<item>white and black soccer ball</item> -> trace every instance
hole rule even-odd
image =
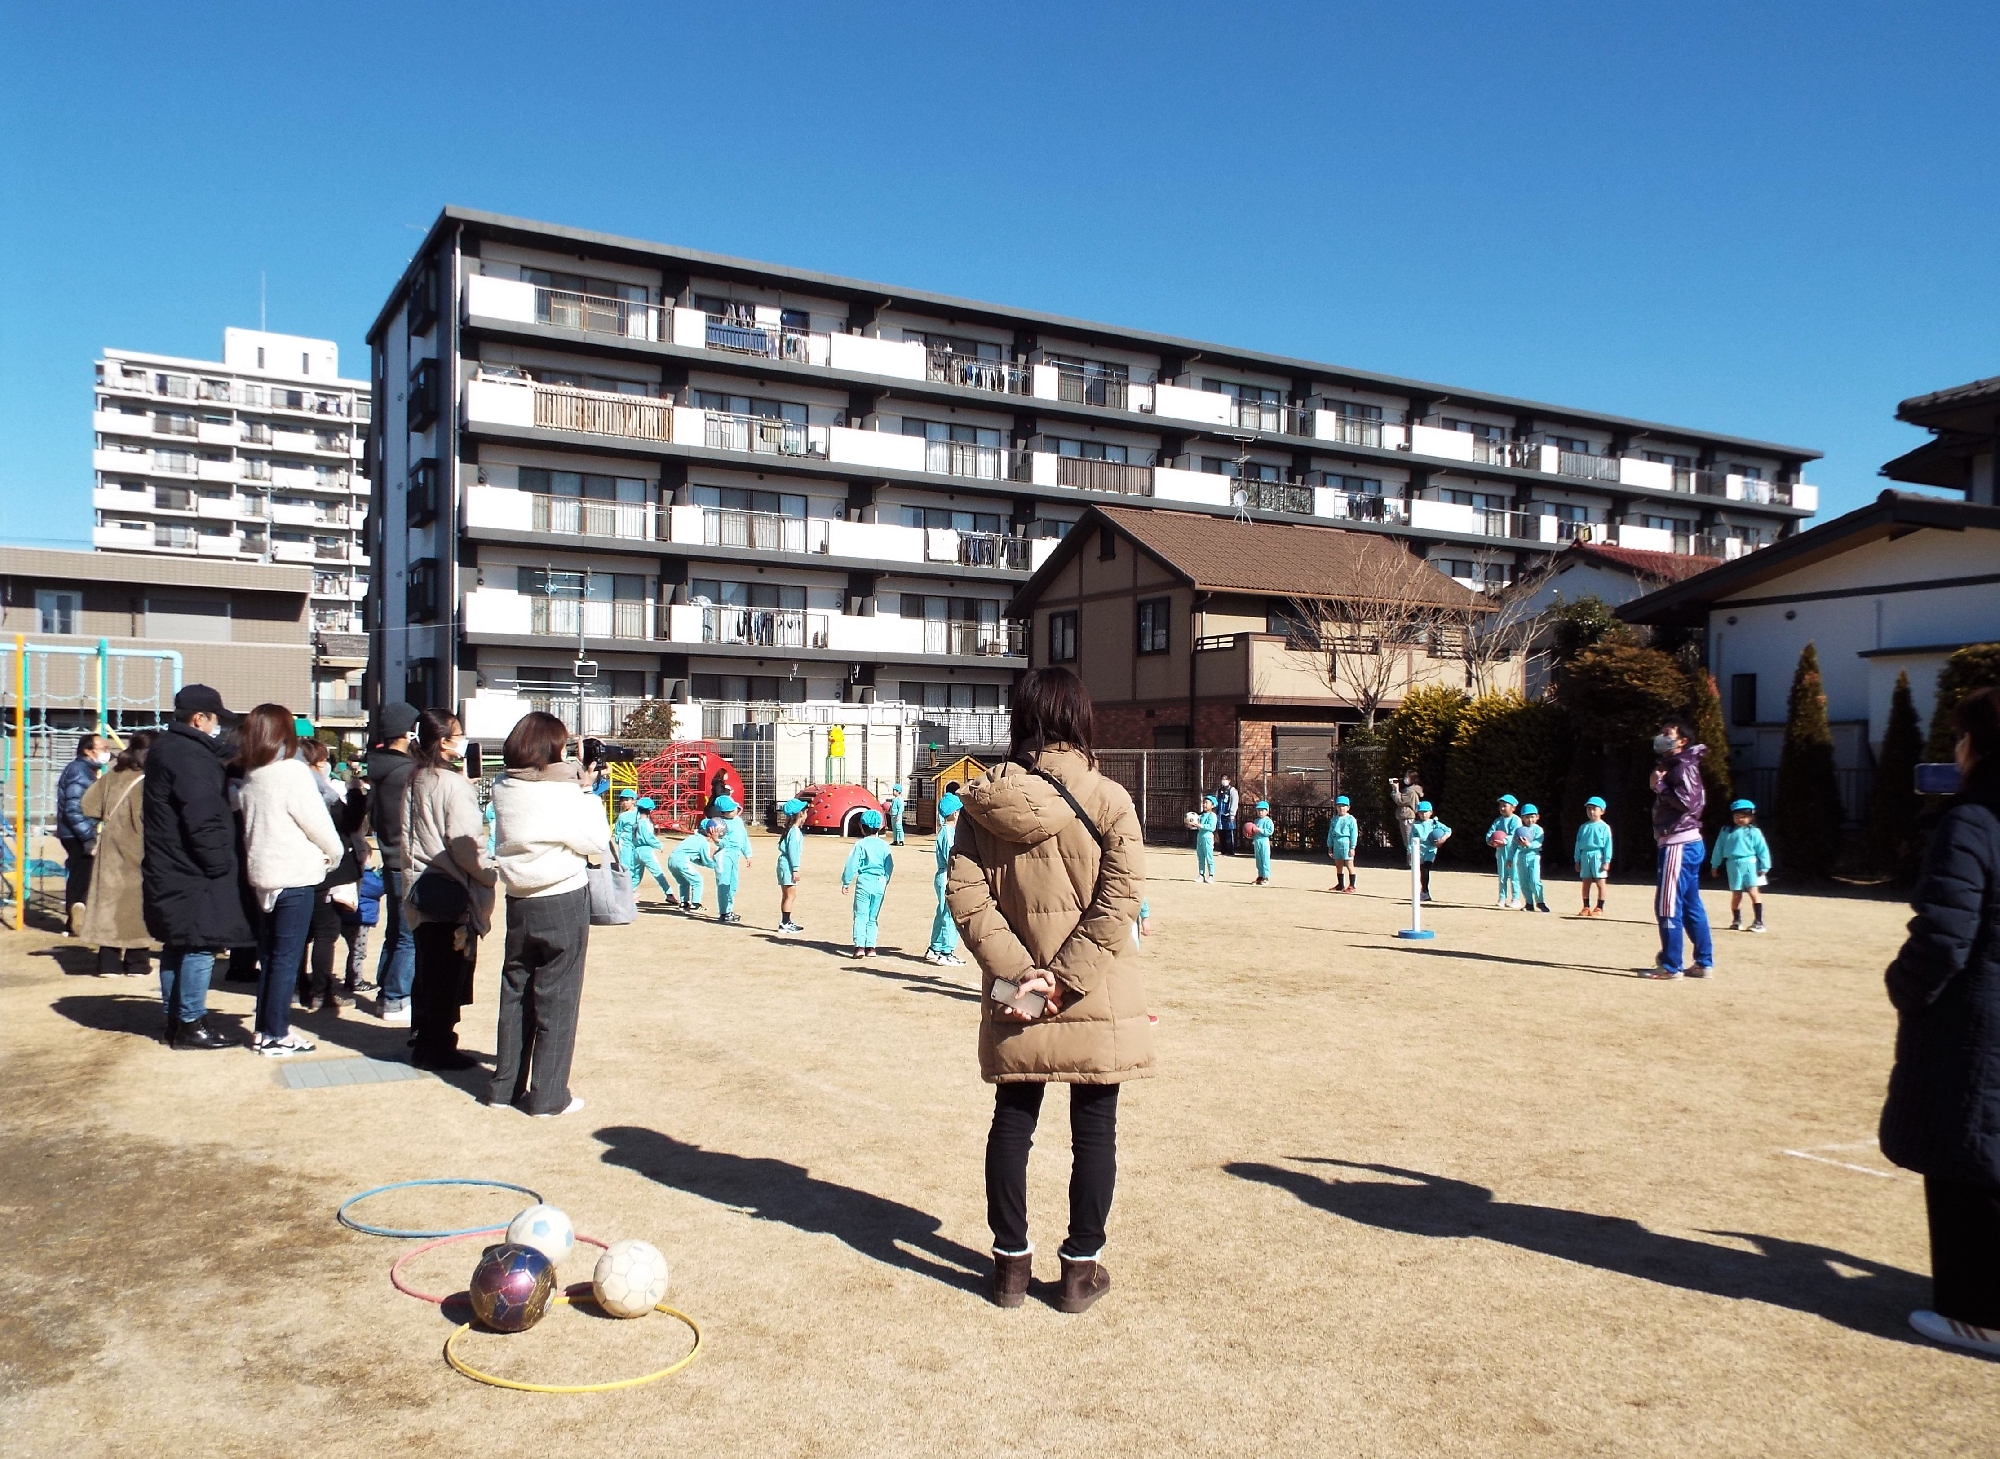
[[[559,1263],[569,1255],[575,1244],[575,1232],[570,1218],[560,1209],[544,1203],[531,1206],[520,1212],[507,1227],[506,1240],[511,1243],[533,1247],[547,1257],[551,1263]]]
[[[1184,814],[1184,826],[1191,830],[1198,829],[1199,825],[1199,815],[1191,811]]]
[[[595,1300],[602,1310],[618,1318],[642,1318],[665,1298],[669,1279],[669,1268],[665,1257],[657,1248],[642,1240],[627,1239],[614,1242],[599,1258],[594,1269],[592,1283]]]

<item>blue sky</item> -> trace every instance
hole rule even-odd
[[[270,328],[337,339],[346,375],[365,374],[364,330],[427,223],[448,202],[1821,449],[1822,518],[1878,492],[1878,465],[1922,438],[1891,419],[1900,397],[2000,372],[1994,79],[2000,68],[2000,6],[1620,4],[800,6],[29,6],[10,0],[0,18],[0,538],[88,542],[91,361],[105,345],[215,358],[225,324],[256,324],[260,270],[267,274]]]

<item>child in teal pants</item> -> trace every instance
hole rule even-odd
[[[889,811],[893,845],[900,846],[905,843],[905,831],[904,824],[906,809],[904,787],[900,782],[893,785]]]
[[[796,934],[804,930],[792,917],[802,865],[804,839],[802,827],[808,807],[805,801],[793,798],[786,801],[780,810],[783,820],[776,860],[776,877],[781,890],[781,919],[776,930],[782,934]]]
[[[1540,870],[1545,831],[1540,825],[1538,807],[1531,803],[1520,807],[1520,826],[1513,835],[1513,846],[1517,885],[1523,899],[1522,910],[1549,912],[1545,899]]]
[[[1268,814],[1269,801],[1261,800],[1256,803],[1256,819],[1251,822],[1248,829],[1253,839],[1253,849],[1257,874],[1255,885],[1268,885],[1271,879],[1271,838],[1276,827]]]
[[[1410,840],[1418,849],[1419,861],[1420,892],[1422,901],[1429,903],[1432,899],[1429,882],[1438,850],[1452,835],[1451,829],[1435,817],[1432,805],[1429,801],[1419,801],[1416,806],[1416,816],[1411,825]]]
[[[715,862],[718,902],[718,922],[738,925],[743,919],[733,911],[741,864],[753,858],[746,827],[741,819],[740,806],[727,794],[717,797],[714,806],[715,815],[723,829],[723,837]]]
[[[1219,824],[1215,796],[1203,796],[1202,801],[1203,810],[1196,820],[1195,846],[1198,882],[1213,882],[1215,878],[1215,838]]]
[[[929,945],[925,955],[925,962],[947,966],[964,966],[964,960],[956,955],[960,935],[949,911],[946,898],[949,863],[955,841],[956,824],[962,803],[957,795],[947,792],[938,799],[940,822],[935,843],[935,868],[934,887],[937,903]]]
[[[874,956],[877,940],[879,914],[889,880],[893,874],[893,859],[888,845],[883,838],[884,820],[881,812],[871,809],[863,812],[862,821],[869,834],[856,843],[844,865],[841,882],[842,893],[853,893],[853,917],[854,957],[858,959]]]
[[[1498,883],[1497,907],[1511,909],[1518,894],[1514,838],[1522,823],[1515,811],[1519,803],[1516,797],[1510,794],[1499,797],[1497,818],[1489,825],[1486,841],[1494,851]]]
[[[699,867],[715,870],[717,853],[723,833],[721,822],[705,818],[698,832],[685,838],[668,857],[668,870],[679,889],[683,908],[690,915],[701,912],[704,883]]]
[[[1765,883],[1772,861],[1766,838],[1754,824],[1755,803],[1746,799],[1739,799],[1731,804],[1732,825],[1721,832],[1717,839],[1713,859],[1716,874],[1725,877],[1731,893],[1732,930],[1742,930],[1741,901],[1746,892],[1751,901],[1753,921],[1748,930],[1755,933],[1766,932],[1759,889]]]
[[[635,894],[642,877],[649,873],[659,886],[668,905],[678,905],[679,899],[660,864],[658,855],[661,844],[651,818],[656,803],[650,798],[639,799],[629,808],[621,810],[613,828],[613,840],[622,864],[631,875]],[[621,797],[621,802],[633,799],[628,793]]]
[[[1335,814],[1330,820],[1326,844],[1329,855],[1335,864],[1336,882],[1331,891],[1349,893],[1356,891],[1354,858],[1358,844],[1358,822],[1352,814],[1350,797],[1341,794],[1335,800]]]

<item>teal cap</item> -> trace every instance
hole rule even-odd
[[[1585,803],[1586,807],[1594,807],[1601,810],[1607,808],[1606,802],[1602,797],[1596,796],[1590,796]]]
[[[1731,812],[1755,812],[1756,806],[1754,802],[1748,799],[1738,799],[1731,804],[1730,808]]]
[[[1351,804],[1350,798],[1345,795],[1341,795],[1336,798],[1335,804],[1341,806],[1347,806]]]
[[[940,797],[937,807],[939,817],[946,817],[958,813],[962,807],[962,801],[957,795],[948,792]]]
[[[797,798],[791,798],[786,801],[781,808],[783,814],[790,816],[799,814],[807,808],[807,802]]]
[[[642,811],[649,812],[653,811],[656,807],[656,802],[652,798],[648,797],[639,799],[637,803],[638,809]]]
[[[867,809],[862,812],[861,819],[863,825],[870,830],[879,830],[884,824],[882,813],[877,810]]]
[[[737,801],[725,794],[716,798],[713,804],[713,810],[719,815],[723,815],[740,810]]]
[[[1538,815],[1539,811],[1536,805],[1529,803],[1520,807],[1520,814],[1524,817],[1531,815]]]
[[[1418,812],[1431,812],[1433,809],[1432,805],[1428,800],[1418,802],[1416,808]]]
[[[1256,804],[1256,809],[1262,811],[1270,809],[1268,800],[1259,800]]]
[[[628,788],[620,791],[618,797],[620,801],[636,799],[638,794],[635,789]]]
[[[1517,798],[1510,794],[1504,794],[1499,797],[1498,803],[1510,806],[1518,806]]]

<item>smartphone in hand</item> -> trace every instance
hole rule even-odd
[[[991,996],[996,1003],[1013,1011],[1027,1019],[1039,1018],[1044,1013],[1047,1003],[1045,995],[1039,992],[1022,993],[1018,984],[1010,980],[997,978],[992,983]]]

